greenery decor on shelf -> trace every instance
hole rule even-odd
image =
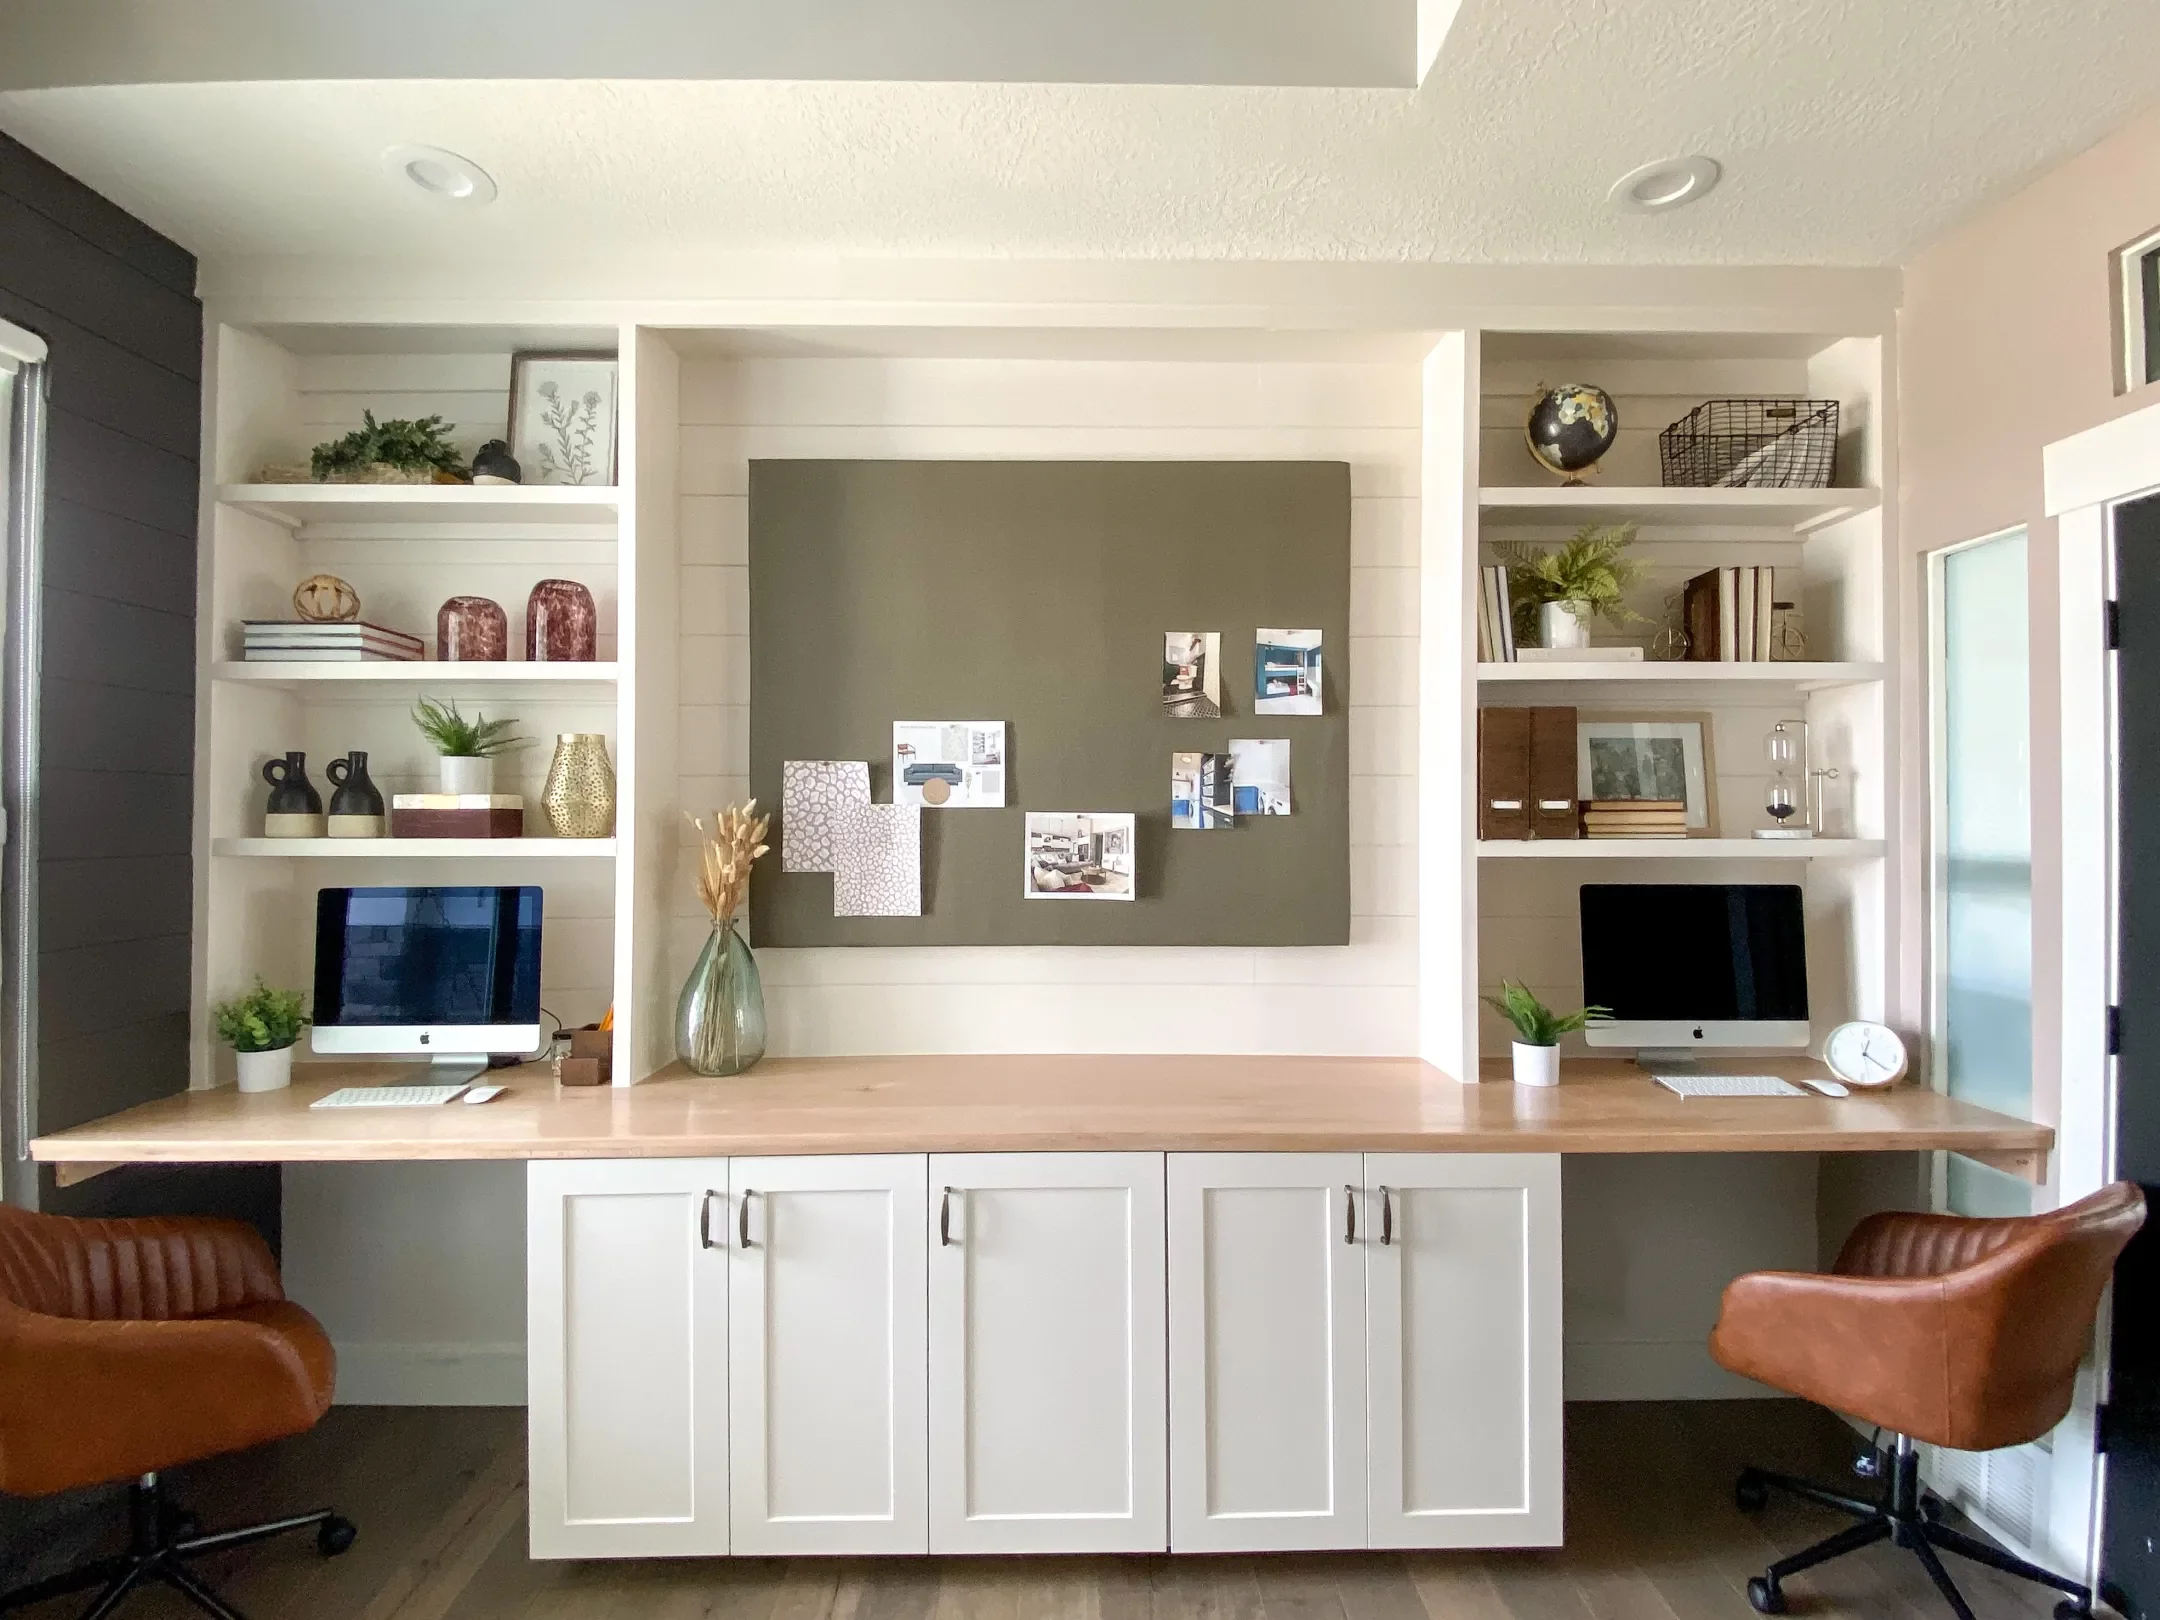
[[[525,740],[514,735],[515,720],[490,720],[481,714],[469,720],[463,717],[455,702],[439,703],[431,698],[421,697],[413,712],[414,723],[441,756],[457,758],[490,758],[527,745]]]
[[[301,992],[271,988],[259,976],[247,992],[213,1006],[212,1014],[219,1038],[240,1054],[272,1052],[293,1046],[306,1026],[305,999]]]
[[[370,481],[366,476],[374,469],[385,467],[425,480],[465,482],[469,475],[464,462],[447,435],[454,426],[437,415],[418,420],[396,419],[378,423],[370,411],[363,411],[364,425],[340,438],[317,445],[311,453],[311,472],[317,481]]]
[[[1510,597],[1518,641],[1531,645],[1543,606],[1557,603],[1583,625],[1596,616],[1616,625],[1639,621],[1641,617],[1623,606],[1624,591],[1642,577],[1647,565],[1624,554],[1637,537],[1635,524],[1586,525],[1559,549],[1545,549],[1514,541],[1496,545],[1496,554],[1509,570]]]
[[[1518,1044],[1537,1047],[1556,1047],[1563,1036],[1580,1031],[1589,1024],[1611,1018],[1610,1009],[1592,1005],[1566,1015],[1554,1013],[1525,984],[1503,981],[1500,995],[1482,997],[1486,1003],[1507,1018],[1516,1031]]]

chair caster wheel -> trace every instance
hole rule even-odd
[[[2054,1620],[2092,1620],[2092,1612],[2089,1603],[2082,1604],[2073,1599],[2065,1598],[2057,1604],[2053,1612]]]
[[[1786,1613],[1787,1603],[1780,1587],[1764,1577],[1755,1577],[1748,1581],[1746,1591],[1751,1606],[1756,1612],[1767,1615],[1778,1615]]]
[[[1734,1489],[1735,1504],[1740,1510],[1751,1512],[1761,1510],[1767,1502],[1767,1487],[1761,1476],[1753,1470],[1747,1470],[1740,1475]]]
[[[323,1523],[318,1531],[317,1544],[319,1553],[325,1557],[334,1557],[344,1553],[351,1547],[357,1536],[357,1528],[352,1522],[341,1517],[332,1516]]]

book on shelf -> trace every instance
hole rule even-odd
[[[406,651],[364,647],[268,646],[251,644],[244,649],[242,662],[361,663],[422,661],[419,655]]]
[[[1516,653],[1517,661],[1550,664],[1591,663],[1639,663],[1645,659],[1644,649],[1638,646],[1604,646],[1568,648],[1521,648]]]
[[[1481,571],[1480,584],[1476,609],[1476,656],[1479,664],[1497,661],[1497,647],[1489,597]]]
[[[1686,802],[1675,800],[1589,800],[1582,803],[1581,817],[1585,836],[1591,839],[1613,837],[1686,837]]]
[[[1772,660],[1778,611],[1791,605],[1778,603],[1776,568],[1759,566],[1713,568],[1687,581],[1682,593],[1682,626],[1688,638],[1687,660],[1693,662],[1767,662]]]
[[[389,628],[362,622],[317,623],[308,621],[243,621],[243,658],[248,661],[418,661],[425,657],[425,645],[419,638]]]
[[[1514,638],[1507,571],[1504,565],[1485,565],[1480,568],[1479,619],[1482,635],[1480,661],[1511,662],[1519,657]]]

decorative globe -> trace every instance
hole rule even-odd
[[[1545,468],[1562,476],[1566,485],[1582,484],[1581,473],[1593,467],[1615,442],[1619,425],[1615,403],[1604,390],[1587,384],[1567,384],[1545,391],[1534,401],[1526,425],[1526,435],[1531,452]]]

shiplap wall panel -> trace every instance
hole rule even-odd
[[[747,793],[747,468],[753,457],[1339,459],[1352,466],[1351,944],[1301,949],[1008,948],[773,950],[761,953],[775,1053],[1211,1050],[1397,1054],[1415,1051],[1414,820],[1419,381],[1414,366],[1286,363],[691,359],[682,370],[682,704],[678,746],[682,805],[700,811]],[[694,896],[679,898],[674,969],[686,975],[705,930]]]

